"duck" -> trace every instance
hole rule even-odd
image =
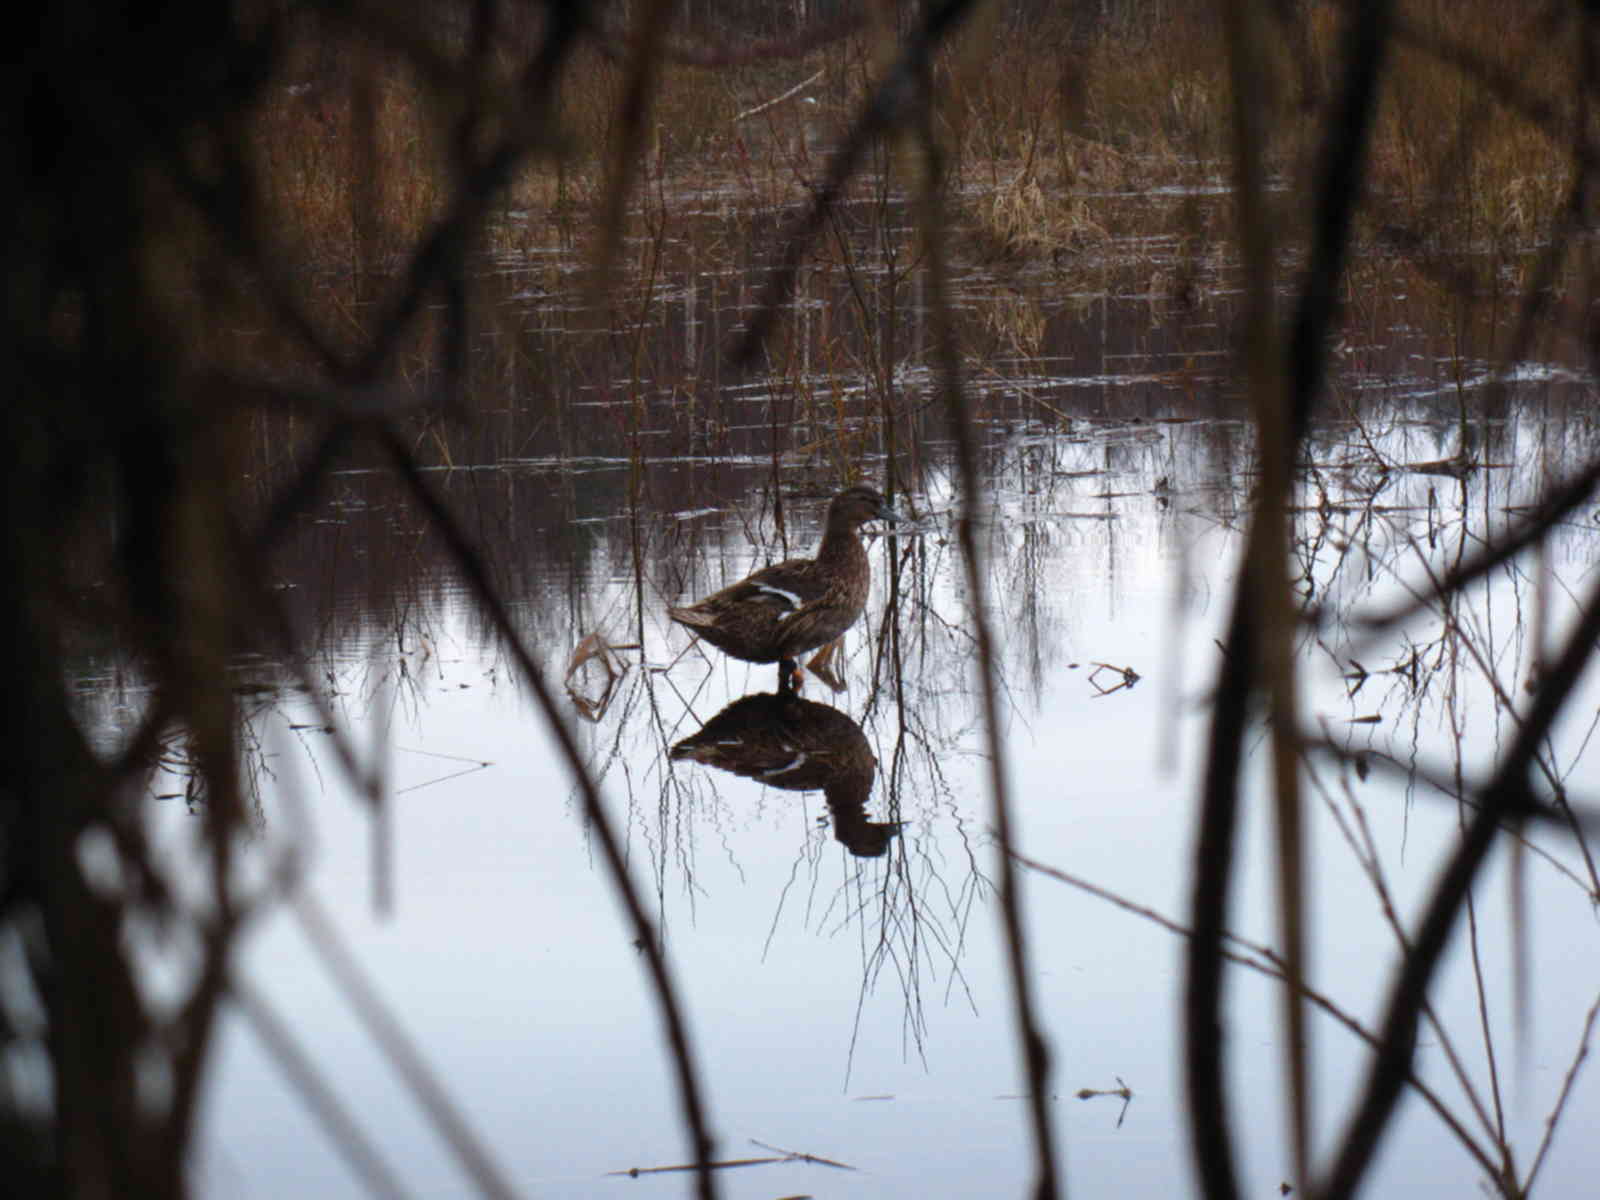
[[[732,658],[754,663],[778,663],[780,691],[791,691],[799,685],[798,656],[835,641],[860,618],[870,587],[870,564],[857,530],[871,519],[896,522],[902,519],[881,493],[869,486],[857,485],[839,492],[829,503],[824,536],[814,559],[791,559],[760,569],[746,578],[691,605],[667,608],[668,616]]]
[[[708,720],[699,732],[672,745],[668,755],[674,761],[688,760],[788,791],[822,791],[831,816],[834,838],[857,858],[883,857],[903,823],[873,821],[865,811],[876,777],[877,760],[862,729],[852,718],[837,709],[782,691],[744,696]]]

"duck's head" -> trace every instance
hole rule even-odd
[[[879,491],[868,486],[858,485],[847,489],[837,494],[829,504],[829,524],[844,523],[853,528],[871,520],[878,519],[893,522],[903,520]]]

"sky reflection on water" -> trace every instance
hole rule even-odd
[[[909,500],[918,517],[911,534],[873,539],[874,600],[846,641],[845,693],[807,692],[859,721],[879,761],[869,814],[906,823],[885,858],[854,858],[833,839],[821,795],[775,791],[664,754],[732,699],[772,688],[774,670],[700,655],[664,617],[664,604],[741,574],[780,551],[769,502],[680,519],[597,511],[579,555],[509,568],[512,600],[553,677],[582,635],[600,628],[617,645],[644,636],[608,709],[583,731],[586,752],[627,840],[632,870],[657,908],[691,1022],[722,1158],[761,1155],[751,1140],[842,1161],[857,1173],[798,1163],[727,1172],[728,1197],[1022,1195],[1031,1169],[993,892],[993,845],[947,478],[933,468]],[[656,1013],[543,723],[457,592],[439,582],[406,605],[360,610],[326,662],[328,693],[359,747],[380,744],[387,723],[393,800],[395,915],[374,916],[368,815],[352,798],[303,704],[267,708],[252,727],[262,746],[261,852],[313,829],[309,882],[508,1176],[534,1196],[684,1195],[689,1177],[607,1178],[607,1172],[686,1161]],[[1247,482],[1216,470],[1224,428],[1185,423],[993,431],[994,519],[988,540],[1020,848],[1031,858],[1181,920],[1206,698],[1239,542],[1234,518]],[[1458,823],[1455,803],[1389,774],[1381,756],[1479,775],[1512,729],[1482,670],[1513,696],[1532,667],[1535,582],[1523,567],[1503,572],[1455,615],[1483,662],[1425,618],[1369,647],[1336,622],[1415,583],[1503,520],[1532,472],[1385,472],[1339,464],[1359,438],[1348,425],[1320,429],[1301,522],[1305,587],[1336,621],[1303,642],[1307,723],[1362,759],[1361,769],[1319,758],[1313,776],[1314,980],[1355,1019],[1372,1021],[1395,953],[1372,888],[1345,839],[1369,836],[1401,912],[1413,911]],[[1075,1195],[1166,1196],[1190,1192],[1178,1039],[1182,941],[1143,919],[1049,878],[1029,873],[1024,892],[1069,1187]],[[1600,985],[1586,866],[1567,835],[1541,827],[1527,861],[1530,1009],[1525,1039],[1514,1024],[1506,852],[1475,893],[1490,1025],[1519,1162],[1531,1156]],[[462,1178],[308,952],[287,914],[275,915],[250,943],[240,970],[270,998],[418,1196],[461,1194]],[[251,1035],[234,1017],[214,1072],[201,1175],[209,1195],[352,1194],[355,1183]],[[1261,1195],[1289,1176],[1275,990],[1235,970],[1228,1007],[1243,1180]],[[1372,1193],[1453,1196],[1474,1191],[1478,1167],[1414,1099],[1390,1137]],[[1322,1016],[1315,1022],[1318,1144],[1331,1145],[1366,1058],[1350,1034]],[[1600,1089],[1585,1075],[1571,1100],[1542,1184],[1560,1196],[1591,1176]],[[1487,1080],[1468,947],[1458,934],[1436,1005],[1475,1082]],[[1235,932],[1269,944],[1276,939],[1264,820],[1249,804]],[[1550,629],[1563,627],[1596,545],[1587,525],[1567,529],[1551,546]],[[1600,689],[1591,681],[1549,755],[1579,799],[1595,792],[1586,748]],[[550,527],[572,518],[532,474],[524,487],[491,482],[509,520]],[[1393,462],[1423,462],[1438,446],[1427,427],[1396,420],[1359,431]],[[1497,432],[1499,454],[1524,463],[1553,431],[1522,413]],[[1473,1124],[1432,1034],[1424,1032],[1421,1072]],[[794,499],[785,521],[789,552],[813,546],[821,501]],[[1096,663],[1136,671],[1136,685],[1103,695],[1090,679]],[[173,848],[195,831],[180,805],[166,805]],[[1126,1081],[1133,1101],[1075,1096]],[[624,547],[637,540],[650,555],[636,575]]]

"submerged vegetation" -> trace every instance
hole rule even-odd
[[[385,772],[353,742],[314,670],[322,640],[371,635],[277,584],[349,566],[345,530],[382,525],[360,552],[369,611],[411,612],[423,561],[444,563],[554,736],[658,1009],[698,1194],[717,1191],[710,1109],[665,942],[546,665],[560,642],[583,717],[651,707],[621,657],[650,638],[668,599],[715,575],[716,545],[646,514],[765,491],[749,528],[777,553],[792,540],[786,498],[826,494],[868,472],[943,524],[894,550],[870,700],[898,718],[883,822],[863,820],[867,751],[853,753],[835,830],[885,867],[883,929],[963,930],[979,896],[999,909],[1037,1197],[1063,1194],[1050,1055],[1019,878],[1028,869],[1081,885],[1015,845],[1001,683],[1051,669],[1039,632],[1038,546],[991,523],[995,477],[1059,516],[1077,497],[1068,484],[1137,458],[1153,425],[1227,415],[1212,436],[1183,444],[1143,501],[1181,501],[1246,544],[1215,666],[1194,839],[1183,1008],[1192,1163],[1207,1197],[1241,1195],[1224,1034],[1229,962],[1279,983],[1294,1188],[1317,1198],[1355,1195],[1407,1088],[1423,1094],[1500,1196],[1532,1191],[1549,1142],[1520,1147],[1498,1114],[1504,1085],[1476,1086],[1449,1049],[1466,1105],[1439,1098],[1413,1068],[1434,977],[1492,851],[1547,833],[1579,851],[1574,887],[1596,899],[1593,799],[1567,790],[1583,748],[1552,750],[1600,636],[1600,592],[1579,571],[1561,603],[1546,560],[1593,510],[1600,460],[1591,419],[1599,20],[1586,4],[1269,3],[865,6],[797,27],[742,8],[501,4],[301,5],[169,5],[150,21],[71,2],[21,18],[32,57],[11,73],[6,429],[5,637],[12,773],[0,796],[0,1142],[16,1196],[183,1195],[221,1019],[251,1028],[373,1191],[402,1189],[284,1024],[233,967],[242,936],[266,911],[291,910],[481,1193],[515,1194],[301,887],[301,860],[250,858],[261,807],[253,720],[286,680],[314,707],[374,825],[375,903],[390,903]],[[1460,835],[1408,921],[1395,914],[1396,967],[1366,1026],[1314,986],[1303,829],[1313,803],[1335,813],[1388,912],[1389,892],[1350,781],[1393,769],[1459,801]],[[940,787],[940,746],[915,711],[942,692],[970,699],[995,849],[940,915],[923,913],[908,864],[903,790]],[[1452,707],[1474,670],[1493,686],[1505,744],[1422,765],[1314,728],[1299,708],[1304,653],[1323,654],[1356,693],[1383,678],[1403,711]],[[514,605],[539,562],[570,552],[578,509],[618,515],[629,636],[578,641],[586,600],[572,597],[555,629]],[[1259,738],[1272,800],[1278,925],[1272,945],[1239,941],[1230,918],[1246,764]],[[561,531],[519,529],[508,478],[462,497],[450,471],[605,455],[627,465],[603,483],[571,483]],[[1371,1049],[1370,1072],[1336,1137],[1312,1127],[1308,1008],[1330,1011]],[[199,892],[152,848],[150,787],[180,777],[207,856]],[[1505,574],[1528,593],[1511,677],[1471,607],[1484,581]],[[1131,346],[1161,364],[1139,392],[1056,388],[1063,361],[1088,380]],[[1529,432],[1514,421],[1513,383],[1527,370],[1571,382]],[[1404,606],[1376,609],[1374,578],[1399,577],[1421,546],[1436,551]],[[1335,619],[1403,640],[1421,618],[1433,632],[1381,665]],[[1554,1132],[1594,1032],[1591,1006],[1548,1127]],[[928,961],[884,934],[865,973]],[[380,474],[396,503],[375,509],[339,471]],[[1132,666],[1090,663],[1102,693],[1140,682]],[[151,943],[180,965],[160,988],[141,969]],[[941,611],[929,581],[947,569],[965,611]],[[1515,487],[1467,488],[1518,454]],[[96,670],[119,681],[116,704],[79,691]],[[1419,295],[1436,320],[1420,333],[1396,318]]]

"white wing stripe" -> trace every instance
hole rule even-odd
[[[798,752],[795,757],[785,764],[758,773],[759,778],[769,779],[798,769],[806,764],[808,760],[807,754],[803,752]]]
[[[753,585],[761,592],[777,596],[785,600],[792,609],[802,608],[802,601],[798,594],[774,586],[766,583],[757,583]]]

